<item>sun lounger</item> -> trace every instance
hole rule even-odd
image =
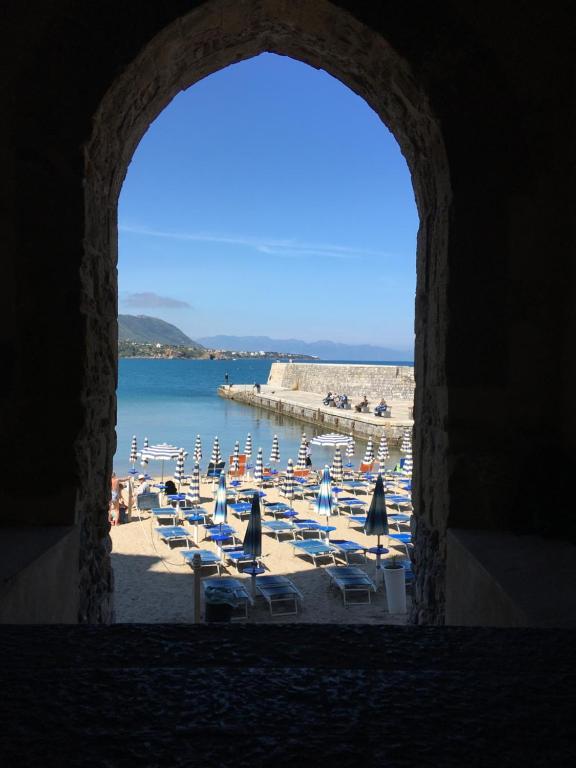
[[[202,507],[198,506],[193,506],[182,510],[183,515],[182,515],[185,520],[195,523],[199,521],[198,518],[201,518],[203,524],[206,524],[206,519],[213,514]]]
[[[233,514],[241,520],[247,517],[249,517],[251,509],[251,504],[248,502],[240,502],[236,503],[228,503],[228,509],[232,511],[232,515]]]
[[[354,496],[351,497],[347,496],[339,496],[337,504],[338,506],[338,510],[344,511],[346,510],[348,514],[352,514],[353,510],[363,510],[366,505],[365,501],[361,500]]]
[[[173,542],[180,541],[185,541],[188,548],[189,548],[192,537],[189,530],[181,526],[162,526],[155,528],[155,531],[162,540],[169,545]]]
[[[310,539],[287,542],[295,549],[294,554],[310,557],[315,565],[317,565],[317,560],[327,559],[331,559],[334,565],[336,564],[335,557],[336,548],[329,543],[324,542],[317,540]]]
[[[256,586],[258,593],[268,604],[271,616],[281,615],[282,616],[298,614],[298,606],[299,600],[302,600],[302,595],[289,578],[282,576],[265,575],[257,577]]]
[[[336,555],[345,559],[347,566],[349,563],[349,556],[356,555],[363,558],[366,562],[366,553],[367,547],[364,546],[352,541],[336,539],[330,541],[330,544],[337,550]]]
[[[264,514],[269,515],[273,515],[275,519],[286,517],[293,517],[297,514],[293,508],[287,504],[282,502],[276,502],[274,503],[264,503],[263,510]]]
[[[241,545],[226,546],[226,545],[219,548],[226,563],[234,565],[239,572],[243,566],[251,564],[255,561],[257,565],[261,565],[261,558],[259,557],[254,558],[253,555],[245,553]]]
[[[248,607],[254,603],[247,589],[241,581],[232,577],[207,577],[202,580],[205,603],[209,603],[211,595],[218,594],[219,601],[228,596],[233,607],[231,619],[243,619],[248,617]]]
[[[370,604],[372,592],[376,592],[376,588],[374,582],[368,577],[366,573],[356,566],[339,566],[335,567],[329,567],[325,569],[331,580],[332,585],[340,590],[343,600],[345,606],[352,605],[357,605]]]
[[[366,523],[367,517],[366,515],[350,515],[348,518],[348,527],[352,526],[357,527],[364,528]]]
[[[192,568],[194,555],[199,554],[201,558],[201,568],[216,568],[219,575],[221,571],[221,559],[220,555],[209,550],[199,549],[189,549],[181,552],[182,555],[187,564],[189,564]]]
[[[263,520],[261,524],[264,533],[273,533],[277,540],[280,541],[280,535],[290,535],[293,540],[295,537],[295,529],[292,524],[284,521],[277,521],[279,520],[269,521]]]
[[[157,493],[144,493],[135,495],[136,505],[137,510],[150,510],[154,508],[158,508],[160,503],[160,495]]]
[[[322,540],[328,532],[334,530],[334,526],[327,526],[315,520],[309,519],[295,519],[292,521],[296,531],[296,535],[304,539],[305,539],[307,534],[311,534],[313,538]]]
[[[180,516],[179,510],[175,508],[170,506],[171,507],[161,507],[150,509],[151,514],[160,524],[160,520],[165,519],[169,519],[173,525],[175,525]]]
[[[406,556],[409,557],[409,548],[412,544],[412,538],[411,533],[389,533],[388,536],[391,544],[397,543],[398,545],[403,546],[406,552]]]

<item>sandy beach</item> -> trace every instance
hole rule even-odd
[[[113,566],[115,585],[115,617],[117,622],[172,623],[193,622],[193,570],[183,559],[181,552],[186,543],[165,544],[156,533],[157,521],[150,513],[132,510],[129,522],[111,528]],[[295,555],[293,547],[285,540],[277,541],[274,536],[263,533],[262,541],[263,563],[269,574],[289,576],[303,595],[302,610],[297,616],[271,617],[267,605],[259,598],[250,609],[247,621],[255,623],[281,622],[405,624],[407,615],[388,613],[385,589],[381,583],[370,605],[344,606],[340,592],[334,589],[323,565],[316,566],[309,558]],[[349,527],[347,514],[331,516],[329,524],[337,529],[329,534],[331,539],[347,539],[367,547],[376,546],[376,536],[367,537],[359,526]],[[309,501],[298,498],[291,504],[301,518],[310,518],[326,524],[326,518],[318,518]],[[201,506],[210,511],[214,508],[213,484],[203,480],[201,484]],[[372,579],[376,577],[376,558],[368,553],[366,563],[359,557],[353,557],[349,563],[360,566]],[[234,527],[241,541],[247,528],[247,519],[240,520],[228,511],[228,523]],[[226,566],[221,574],[237,577],[250,586],[250,577],[238,572],[234,566]],[[265,487],[266,501],[286,501],[275,487]],[[204,529],[199,526],[199,547],[217,552],[216,545],[204,539]],[[387,558],[397,555],[404,557],[404,548],[399,545],[391,548]],[[372,492],[357,497],[369,503]],[[184,522],[185,526],[194,537],[194,526]],[[239,487],[252,487],[253,483],[248,480]],[[217,575],[214,571],[202,571],[208,575]],[[275,519],[263,514],[263,520]],[[409,530],[406,525],[401,530]]]

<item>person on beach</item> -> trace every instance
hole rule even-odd
[[[225,371],[224,378],[225,385],[229,385],[229,374],[226,372]]]
[[[306,441],[305,446],[305,461],[306,467],[311,467],[312,465],[311,450],[309,441]]]
[[[111,479],[111,497],[109,511],[109,520],[112,525],[118,525],[120,520],[120,509],[121,493],[124,486],[123,484],[113,471]]]
[[[145,494],[150,492],[150,487],[149,483],[144,474],[140,474],[138,477],[139,485],[137,489],[136,494],[137,495]]]
[[[164,493],[167,495],[175,495],[179,492],[178,491],[175,484],[173,480],[169,479],[165,481],[164,486],[165,484]]]
[[[362,409],[368,406],[368,403],[366,395],[364,395],[363,400],[355,406],[355,411],[358,412],[362,412]]]

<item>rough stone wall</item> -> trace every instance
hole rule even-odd
[[[409,366],[390,366],[300,363],[273,363],[269,375],[268,384],[282,388],[324,394],[328,391],[347,394],[352,398],[362,397],[365,393],[370,403],[378,402],[382,397],[389,399],[414,400],[414,368]]]

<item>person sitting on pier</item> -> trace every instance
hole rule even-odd
[[[363,409],[368,407],[368,401],[365,394],[364,394],[363,399],[360,403],[359,403],[355,405],[355,411],[360,413]]]
[[[331,391],[329,391],[323,401],[322,401],[324,405],[331,406],[335,405],[334,398]]]
[[[348,398],[346,394],[342,394],[337,397],[336,402],[336,407],[339,408],[345,409],[348,403]]]
[[[382,398],[379,404],[375,407],[374,412],[375,416],[382,416],[382,414],[386,412],[388,408],[386,401]]]

